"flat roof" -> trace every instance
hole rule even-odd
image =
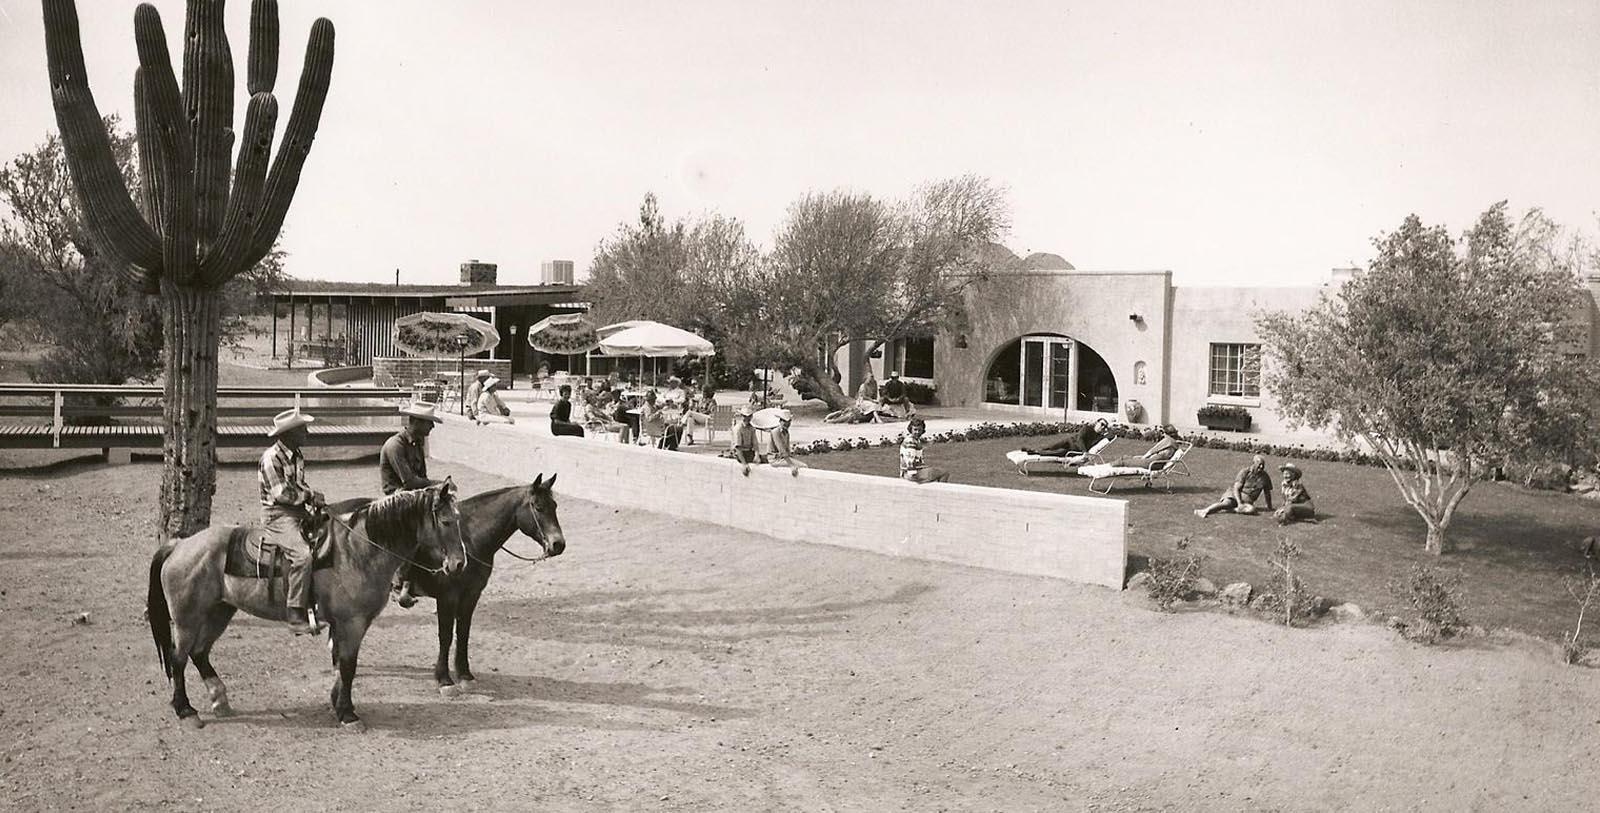
[[[446,298],[469,297],[487,300],[516,296],[544,298],[580,294],[586,290],[585,285],[554,285],[508,286],[479,284],[467,285],[436,285],[338,282],[334,281],[293,280],[288,291],[273,292],[274,298],[279,300],[295,297],[317,298],[326,297],[389,298]]]

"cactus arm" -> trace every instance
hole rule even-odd
[[[148,275],[159,273],[162,261],[161,243],[136,207],[113,157],[109,139],[88,86],[79,33],[78,17],[73,0],[43,0],[47,55],[53,103],[70,172],[76,184],[89,230],[107,253],[117,260],[127,278],[142,285]]]
[[[145,219],[158,234],[161,230],[161,204],[164,185],[164,172],[159,151],[153,143],[153,135],[156,130],[155,115],[149,93],[145,90],[150,76],[143,67],[135,70],[134,92],[136,132],[141,182],[140,208]]]
[[[203,255],[220,230],[228,198],[233,143],[234,81],[233,61],[224,25],[224,0],[190,0],[186,19],[183,67],[183,109],[187,112],[191,131],[193,182],[195,214],[193,237],[195,255]]]
[[[279,30],[278,6],[276,0],[253,0],[251,12],[251,25],[248,54],[247,90],[253,96],[259,93],[272,93],[278,68]]]
[[[183,284],[190,282],[196,269],[194,233],[195,213],[190,203],[194,190],[191,133],[185,116],[159,13],[150,4],[141,4],[135,14],[135,37],[149,120],[155,126],[147,133],[141,128],[139,135],[141,151],[149,151],[154,157],[161,180],[160,212],[163,267],[170,279]]]
[[[244,136],[240,147],[229,204],[220,233],[202,263],[202,280],[209,285],[219,285],[238,272],[250,266],[242,262],[261,214],[263,188],[271,156],[271,148],[276,125],[278,108],[276,98],[269,92],[260,92],[251,98],[247,108]]]
[[[280,231],[314,138],[329,87],[334,55],[334,25],[325,18],[319,18],[313,24],[296,97],[284,137],[268,178],[261,205],[261,213],[246,252],[237,268],[227,271],[229,275],[254,265],[270,250]]]

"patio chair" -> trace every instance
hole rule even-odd
[[[1020,450],[1008,452],[1006,457],[1017,466],[1017,474],[1027,476],[1037,472],[1059,471],[1084,465],[1101,464],[1105,462],[1101,452],[1113,442],[1113,437],[1107,436],[1098,441],[1088,452],[1059,456],[1029,454]]]
[[[706,426],[706,445],[711,444],[714,440],[715,435],[718,431],[731,432],[734,423],[735,411],[734,406],[719,404],[714,407]]]
[[[1109,494],[1115,478],[1125,476],[1138,476],[1147,488],[1154,487],[1157,481],[1161,482],[1170,494],[1173,476],[1191,476],[1190,471],[1185,460],[1186,455],[1194,447],[1192,442],[1180,441],[1172,457],[1164,461],[1156,461],[1147,467],[1120,467],[1103,472],[1091,473],[1090,490],[1102,494]],[[1103,489],[1096,487],[1103,481],[1105,485]]]

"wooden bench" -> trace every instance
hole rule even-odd
[[[159,403],[98,405],[66,402],[70,396],[112,398],[160,398],[160,387],[14,384],[0,384],[0,399],[47,398],[49,403],[0,403],[0,418],[23,419],[0,421],[0,449],[98,448],[103,450],[161,448],[164,429],[159,423],[164,409]],[[340,423],[345,420],[396,417],[399,402],[411,393],[397,388],[322,388],[241,387],[218,389],[217,448],[264,447],[271,417],[291,406],[300,406],[320,420],[309,428],[308,447],[378,446],[400,426],[398,420],[375,423]],[[227,404],[235,400],[269,399],[271,404]],[[361,399],[366,403],[314,403],[325,400]],[[73,423],[83,419],[103,419],[109,422],[97,425]]]

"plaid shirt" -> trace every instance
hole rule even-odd
[[[925,465],[923,455],[924,441],[920,438],[911,434],[907,434],[902,441],[899,452],[900,462],[900,471],[902,475],[922,469]]]
[[[262,506],[284,505],[297,506],[303,504],[313,492],[305,480],[305,462],[302,454],[297,450],[292,450],[280,441],[263,453],[259,463],[260,500]]]

